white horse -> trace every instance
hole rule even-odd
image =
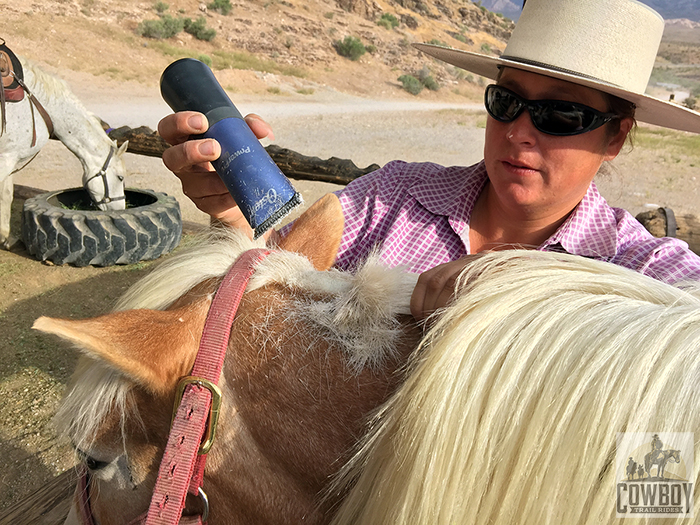
[[[126,141],[119,149],[116,142],[110,139],[103,129],[100,120],[86,109],[63,80],[48,74],[26,59],[18,57],[24,73],[23,83],[27,88],[21,101],[5,101],[3,120],[4,127],[0,140],[0,247],[7,249],[15,242],[10,237],[10,218],[13,195],[13,173],[23,168],[35,157],[50,138],[50,132],[36,105],[31,102],[32,96],[46,110],[53,128],[53,136],[61,141],[80,161],[83,167],[83,184],[100,210],[125,209],[124,178],[126,171],[122,157],[127,147]]]

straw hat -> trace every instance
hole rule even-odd
[[[645,90],[650,77],[664,28],[664,19],[656,12],[637,0],[527,0],[502,57],[496,57],[427,44],[413,44],[417,49],[438,59],[494,80],[500,67],[507,66],[564,80],[599,90],[629,101],[637,105],[636,118],[640,121],[675,129],[700,133],[700,113],[645,95]]]

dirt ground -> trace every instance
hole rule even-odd
[[[39,315],[81,318],[107,312],[124,290],[158,261],[123,267],[99,268],[58,267],[39,263],[22,250],[11,253],[0,251],[0,391],[3,401],[0,425],[0,510],[12,505],[73,464],[74,458],[68,442],[57,436],[50,422],[76,360],[75,350],[29,329]],[[448,165],[473,163],[481,159],[485,116],[475,103],[410,102],[404,98],[377,100],[346,95],[329,88],[310,95],[272,96],[268,94],[241,94],[234,99],[243,113],[254,112],[264,116],[275,129],[275,143],[309,156],[349,158],[361,167],[374,163],[381,165],[392,159],[432,161]],[[679,213],[700,214],[699,185],[696,178],[700,173],[700,143],[692,136],[643,127],[640,131],[636,147],[616,160],[609,173],[599,179],[599,187],[611,203],[637,213],[649,207],[669,206]],[[169,111],[159,96],[155,85],[108,81],[85,74],[72,73],[65,78],[85,105],[114,127],[147,125],[155,129],[159,119]],[[14,176],[16,184],[49,190],[80,186],[81,170],[78,160],[60,143],[52,140],[32,163]],[[127,154],[128,186],[153,189],[176,196],[181,204],[189,235],[208,221],[181,193],[177,179],[157,159]],[[308,203],[341,187],[332,184],[292,181]],[[15,201],[13,226],[18,233],[22,201]]]

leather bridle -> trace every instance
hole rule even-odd
[[[173,421],[148,512],[132,520],[129,525],[190,525],[206,523],[209,511],[208,499],[202,485],[207,454],[214,441],[221,399],[221,393],[217,385],[220,377],[234,317],[250,278],[254,272],[256,265],[271,253],[265,249],[254,249],[244,252],[232,266],[219,287],[210,307],[204,327],[198,353],[191,374],[181,380],[176,391]],[[80,518],[83,525],[95,525],[90,505],[88,468],[83,467],[80,476],[77,491]],[[182,516],[187,493],[200,497],[205,511],[198,516]]]
[[[118,197],[111,197],[109,194],[109,188],[107,180],[107,170],[114,155],[116,150],[115,146],[113,144],[101,169],[95,174],[84,181],[83,185],[86,191],[88,191],[88,183],[98,177],[102,179],[104,190],[104,197],[99,201],[95,201],[94,204],[98,205],[120,200],[125,200],[125,195]],[[119,180],[123,180],[123,177],[119,176]]]

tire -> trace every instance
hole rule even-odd
[[[148,190],[132,189],[125,190],[127,209],[106,211],[77,209],[81,207],[81,203],[89,203],[90,199],[84,188],[74,188],[41,194],[25,201],[22,217],[22,239],[29,253],[43,261],[49,260],[59,265],[68,264],[76,266],[109,266],[119,264],[132,264],[144,260],[155,259],[171,251],[179,244],[182,233],[182,222],[179,204],[174,197]]]

